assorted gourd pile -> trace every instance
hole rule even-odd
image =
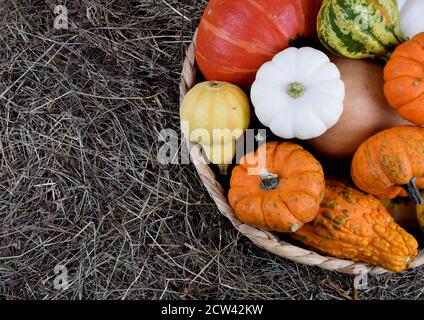
[[[181,106],[182,130],[189,140],[201,145],[207,158],[224,172],[226,165],[237,162],[230,175],[228,199],[236,215],[242,222],[267,230],[284,233],[312,250],[336,257],[366,262],[397,272],[409,267],[417,254],[418,241],[404,229],[424,228],[424,201],[420,191],[424,187],[424,120],[424,0],[210,0],[202,18],[197,34],[196,62],[206,81],[197,85],[188,92]],[[269,130],[268,139],[252,152],[247,153],[240,159],[235,159],[237,140],[258,121]],[[324,173],[325,164],[347,161],[351,164],[350,176],[353,183],[338,180],[330,170]]]

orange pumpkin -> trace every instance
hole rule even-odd
[[[274,142],[269,142],[260,146],[256,152],[245,155],[241,160],[239,165],[233,169],[230,182],[229,201],[237,217],[243,222],[266,230],[282,232],[293,232],[299,229],[303,224],[311,221],[317,213],[324,194],[324,181],[323,170],[319,162],[309,153],[299,145],[287,142],[282,143]]]
[[[382,199],[392,199],[398,196],[409,196],[414,200],[417,205],[422,205],[424,201],[418,189],[424,188],[424,128],[413,126],[401,126],[385,130],[373,136],[367,140],[359,147],[352,160],[351,173],[352,178],[357,187]],[[418,220],[422,228],[424,225],[424,217],[419,213]]]
[[[413,261],[417,253],[418,244],[414,237],[408,233],[398,225],[386,210],[382,203],[372,196],[365,194],[354,188],[350,188],[347,184],[327,179],[326,181],[325,196],[318,214],[311,223],[307,224],[291,236],[314,250],[336,257],[366,262],[379,266],[391,271],[399,272],[408,267]]]
[[[402,117],[411,122],[418,124],[424,124],[424,32],[417,35],[410,40],[397,47],[384,69],[384,77],[385,81],[384,90],[385,95],[390,105],[398,111]]]

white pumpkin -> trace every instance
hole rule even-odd
[[[345,95],[345,88],[338,69],[335,64],[331,63],[327,55],[320,51],[309,47],[299,48],[289,48],[276,55],[273,60],[264,64],[258,71],[251,89],[251,98],[258,119],[276,135],[282,138],[289,139],[296,138],[304,140],[320,136],[337,122],[343,111],[343,102]]]
[[[409,38],[411,38],[417,34],[424,31],[424,0],[398,0],[400,15],[401,30],[403,34]]]

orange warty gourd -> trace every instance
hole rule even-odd
[[[424,32],[418,34],[410,40],[397,47],[384,69],[384,77],[385,81],[384,90],[385,95],[390,105],[399,112],[399,114],[407,120],[414,123],[424,125]]]
[[[363,193],[356,189],[349,187],[344,183],[328,179],[326,183],[325,196],[318,214],[312,222],[304,225],[301,229],[290,235],[296,240],[300,241],[308,247],[325,254],[340,258],[366,262],[394,272],[400,272],[411,265],[417,253],[418,244],[414,237],[396,224],[381,202],[372,196]]]
[[[230,182],[229,201],[237,217],[244,223],[268,230],[282,232],[293,232],[299,229],[303,224],[311,221],[317,213],[324,194],[324,179],[323,170],[319,162],[309,153],[297,144],[286,142],[282,143],[274,142],[269,142],[260,146],[256,152],[245,155],[241,160],[239,165],[233,169]]]
[[[392,199],[398,196],[408,196],[415,201],[417,208],[418,220],[422,229],[424,226],[423,199],[418,189],[424,188],[424,128],[416,126],[401,126],[384,130],[365,141],[359,148],[353,157],[351,169],[351,175],[354,182],[359,189],[374,195],[381,199]]]

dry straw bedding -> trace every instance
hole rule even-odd
[[[202,186],[192,165],[161,165],[156,158],[159,132],[165,128],[178,129],[178,85],[184,53],[191,40],[207,0],[71,1],[0,0],[0,297],[10,299],[81,299],[159,299],[232,299],[247,298],[270,299],[339,299],[357,297],[361,299],[413,299],[422,297],[424,280],[422,268],[397,275],[382,275],[369,278],[369,288],[354,294],[352,277],[292,263],[257,248],[234,230],[230,223],[220,214]],[[55,16],[53,9],[58,3],[68,7],[69,30],[56,30],[53,26]],[[67,290],[55,289],[55,268],[62,264],[69,270]]]

